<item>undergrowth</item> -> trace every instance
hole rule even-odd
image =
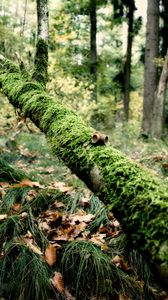
[[[133,300],[148,299],[164,299],[164,295],[156,285],[150,269],[139,252],[128,247],[127,237],[123,234],[121,227],[100,200],[88,191],[83,183],[76,178],[57,158],[53,158],[48,149],[43,135],[35,128],[31,134],[25,123],[14,139],[12,129],[8,131],[12,133],[7,138],[5,126],[0,139],[1,144],[0,179],[0,296],[6,300],[11,299],[27,300],[32,299],[38,300],[43,299],[69,299],[64,290],[68,289],[72,299],[80,300],[87,299],[129,299]],[[168,152],[167,145],[163,142],[150,141],[146,143],[138,139],[137,130],[131,126],[124,129],[117,127],[109,136],[113,146],[123,151],[132,158],[143,164],[152,168],[166,180]],[[56,248],[56,256],[52,265],[48,264],[44,254],[49,244]],[[61,272],[65,288],[60,292],[58,285],[53,285],[52,280],[55,272]],[[21,184],[25,178],[31,180],[25,186]],[[31,185],[31,182],[36,182],[36,186]],[[90,218],[85,223],[85,216]]]

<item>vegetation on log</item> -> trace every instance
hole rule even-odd
[[[30,81],[25,79],[20,72],[18,67],[9,61],[1,59],[2,68],[1,69],[0,80],[4,94],[6,94],[12,104],[23,112],[27,118],[28,117],[44,132],[53,151],[53,153],[63,160],[68,167],[106,204],[120,222],[124,230],[128,234],[130,244],[139,250],[151,263],[159,272],[164,282],[168,282],[168,242],[167,238],[168,226],[168,194],[164,185],[149,171],[127,158],[118,151],[113,149],[111,145],[99,145],[92,143],[92,137],[94,133],[94,129],[86,125],[78,115],[70,109],[62,105],[61,101],[48,95],[40,83]]]

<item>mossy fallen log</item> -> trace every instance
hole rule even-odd
[[[132,161],[106,143],[97,143],[93,142],[93,137],[95,133],[94,129],[86,125],[76,113],[63,105],[59,99],[51,97],[47,93],[39,83],[27,80],[22,75],[18,67],[8,60],[1,58],[1,68],[0,81],[3,93],[7,96],[12,105],[18,108],[38,126],[45,134],[54,154],[61,158],[68,167],[110,208],[115,216],[120,222],[129,238],[130,245],[138,249],[148,260],[158,273],[165,286],[168,282],[168,194],[165,187],[151,172]]]

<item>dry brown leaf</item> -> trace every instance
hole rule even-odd
[[[53,166],[52,166],[45,168],[45,172],[49,173],[50,174],[54,172],[55,170]]]
[[[23,218],[27,218],[28,217],[28,213],[27,212],[23,212],[19,215]]]
[[[44,216],[46,220],[50,225],[53,224],[56,226],[59,226],[62,221],[62,213],[58,211],[56,211],[46,210],[48,211],[44,212],[43,216]]]
[[[13,204],[11,208],[12,208],[12,210],[16,212],[20,212],[22,208],[22,204],[20,203],[17,203]]]
[[[91,214],[80,215],[78,214],[74,214],[70,216],[69,216],[71,223],[71,224],[75,224],[81,222],[89,223],[90,222],[95,218],[95,215]]]
[[[121,269],[125,271],[129,271],[131,269],[128,265],[124,260],[124,257],[119,255],[116,255],[112,260],[112,261],[115,265],[120,267]]]
[[[0,221],[4,220],[8,218],[8,215],[6,214],[0,214]]]
[[[105,242],[104,238],[106,238],[106,234],[95,234],[94,236],[93,234],[90,240],[91,241],[96,244],[100,246],[102,246]]]
[[[41,255],[43,254],[40,248],[34,240],[32,235],[30,231],[29,231],[23,236],[21,236],[21,241],[25,243],[29,248],[30,249],[36,254]]]
[[[52,241],[65,242],[71,240],[74,240],[72,238],[70,239],[71,238],[67,235],[69,234],[64,234],[66,235],[63,235],[59,236],[61,235],[52,238]]]
[[[62,192],[65,193],[70,191],[71,189],[72,191],[72,187],[68,186],[63,182],[59,181],[58,182],[56,181],[54,182],[53,183],[52,181],[51,186],[58,189]]]
[[[65,204],[61,202],[57,201],[56,202],[55,200],[54,205],[56,208],[61,208],[65,207]]]
[[[65,288],[64,292],[65,300],[75,300],[75,297],[73,297],[69,290],[66,288]]]
[[[56,251],[55,245],[54,247],[52,244],[49,244],[45,251],[44,258],[48,265],[51,266],[55,263],[57,258]]]
[[[87,197],[83,197],[80,202],[81,202],[81,205],[85,208],[90,207],[90,198]]]
[[[5,182],[0,182],[0,187],[5,188],[9,187],[9,183]]]
[[[41,186],[39,182],[35,182],[30,180],[31,179],[25,178],[23,180],[18,183],[13,184],[10,186],[14,188],[17,187],[38,187],[42,188],[44,186]]]
[[[32,201],[37,195],[37,191],[33,189],[29,191],[28,192],[26,196],[26,198],[28,201]]]
[[[88,225],[84,222],[81,222],[75,226],[77,230],[78,229],[80,232],[85,230],[87,226]]]
[[[50,227],[46,221],[40,221],[42,220],[38,221],[38,228],[43,231],[48,232],[50,229]]]
[[[53,285],[58,291],[59,292],[61,293],[64,292],[65,289],[63,277],[61,273],[59,272],[54,272],[54,276],[51,280],[51,281]]]

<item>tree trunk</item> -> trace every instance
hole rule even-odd
[[[93,98],[96,102],[97,100],[97,48],[96,41],[97,27],[96,8],[96,0],[90,0],[90,51],[91,63],[90,70],[94,86],[93,94]]]
[[[159,139],[161,138],[164,132],[164,113],[165,103],[166,93],[168,78],[168,50],[167,52],[166,58],[165,60],[160,78],[158,86],[158,90],[156,95],[156,99],[155,99],[153,116],[152,123],[152,136]]]
[[[144,94],[143,111],[142,130],[142,134],[147,137],[151,135],[151,131],[153,114],[153,109],[154,103],[155,93],[157,89],[157,68],[155,60],[157,58],[158,54],[158,41],[159,19],[159,0],[148,0],[147,17],[147,29],[146,34],[145,57],[145,63],[144,86]]]
[[[131,68],[131,59],[132,51],[133,33],[133,27],[134,15],[135,5],[134,0],[132,0],[128,7],[128,30],[127,45],[127,49],[125,66],[124,75],[124,105],[125,121],[127,122],[129,118],[129,111],[130,93],[130,86]]]
[[[37,0],[37,19],[38,23],[37,38],[37,44],[34,62],[34,67],[32,76],[32,80],[36,80],[45,86],[47,82],[48,76],[47,70],[48,66],[48,6],[47,4],[48,0]]]
[[[161,3],[160,16],[162,19],[162,23],[160,30],[160,54],[163,58],[165,56],[168,48],[168,40],[167,36],[168,28],[168,1],[166,0],[161,0]]]
[[[137,248],[159,273],[162,280],[162,285],[168,283],[168,241],[167,237],[168,227],[168,198],[167,187],[165,186],[147,170],[127,158],[118,151],[113,149],[111,145],[105,145],[105,138],[99,134],[100,138],[95,142],[92,135],[96,136],[93,128],[87,126],[75,112],[63,106],[61,101],[48,95],[39,83],[25,81],[20,72],[19,68],[12,63],[1,56],[0,61],[1,70],[0,77],[0,82],[4,93],[15,107],[20,108],[22,112],[34,122],[46,135],[48,141],[54,154],[61,158],[70,169],[106,204],[123,226],[124,231],[128,234],[131,247]]]

